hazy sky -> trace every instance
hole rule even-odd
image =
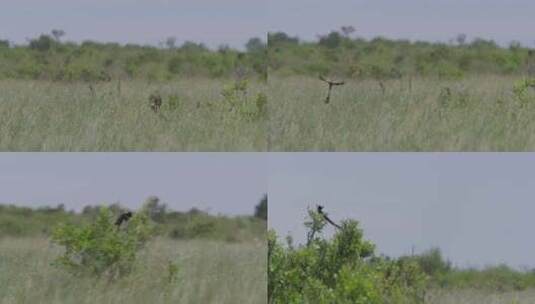
[[[533,232],[535,227],[535,154],[452,154],[438,153],[432,154],[354,153],[350,154],[330,153],[289,153],[269,155],[269,225],[284,237],[290,232],[296,241],[305,241],[303,221],[307,213],[307,207],[322,203],[333,220],[354,219],[360,221],[366,237],[376,244],[379,252],[394,256],[410,253],[413,244],[417,253],[432,247],[440,247],[445,255],[459,266],[481,266],[504,262],[515,267],[535,267]],[[326,234],[333,233],[333,228],[329,227]]]
[[[315,39],[317,34],[324,34],[343,25],[354,25],[357,29],[357,36],[372,37],[379,35],[394,38],[398,38],[447,41],[460,33],[467,33],[469,39],[478,36],[485,38],[491,38],[502,44],[507,44],[513,40],[517,40],[531,47],[535,46],[535,35],[532,30],[535,26],[535,1],[529,0],[377,0],[269,0],[268,18],[271,22],[270,31],[284,31],[290,34],[302,37],[308,40]]]
[[[18,43],[25,42],[25,38],[32,38],[56,28],[65,30],[67,40],[81,41],[88,39],[102,41],[125,42],[157,44],[170,36],[176,36],[179,43],[188,40],[205,43],[213,48],[224,43],[236,47],[242,47],[249,38],[256,37],[266,38],[267,28],[265,0],[94,0],[7,0],[0,3],[0,38],[9,39]]]
[[[132,208],[139,207],[148,196],[156,195],[172,209],[184,211],[194,207],[214,213],[235,214],[253,214],[255,206],[267,191],[266,160],[265,154],[231,153],[38,153],[0,153],[0,203],[11,203],[28,206],[56,205],[63,202],[68,209],[80,210],[85,205],[118,202]]]

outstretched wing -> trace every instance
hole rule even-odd
[[[319,75],[319,79],[329,84],[330,85],[343,85],[346,83],[343,81],[334,81],[327,79],[322,75]]]

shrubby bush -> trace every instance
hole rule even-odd
[[[105,275],[109,278],[116,278],[128,274],[133,268],[139,253],[154,234],[153,228],[146,213],[137,213],[127,222],[120,226],[114,225],[114,217],[108,208],[100,208],[99,215],[91,225],[82,225],[62,224],[55,229],[52,235],[53,242],[64,248],[63,254],[55,260],[56,265],[76,275],[89,275],[100,276]]]
[[[385,303],[422,303],[426,285],[427,277],[415,261],[404,259],[393,260],[375,255],[375,248],[372,243],[363,239],[363,233],[356,221],[350,220],[343,222],[340,229],[330,241],[320,236],[325,224],[323,217],[314,211],[309,211],[309,219],[306,223],[308,244],[295,247],[290,238],[287,245],[281,245],[274,231],[268,232],[268,291],[269,303],[360,303],[364,304]]]

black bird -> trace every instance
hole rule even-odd
[[[325,220],[329,223],[335,227],[339,229],[342,229],[341,226],[340,226],[330,219],[323,211],[324,206],[318,205],[317,208],[317,212],[321,215],[322,215]]]
[[[127,222],[132,216],[133,215],[132,212],[128,211],[128,212],[121,214],[117,219],[115,223],[115,224],[119,229],[120,225],[124,222]]]

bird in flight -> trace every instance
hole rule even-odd
[[[330,219],[323,211],[324,206],[318,205],[317,208],[317,212],[321,215],[322,215],[325,220],[329,223],[335,227],[339,229],[342,229],[341,226],[340,226]]]
[[[330,101],[331,91],[333,86],[340,86],[345,84],[345,82],[343,81],[335,81],[326,79],[324,76],[320,75],[319,78],[321,80],[327,83],[329,86],[327,97],[326,97],[325,102],[327,105]]]

